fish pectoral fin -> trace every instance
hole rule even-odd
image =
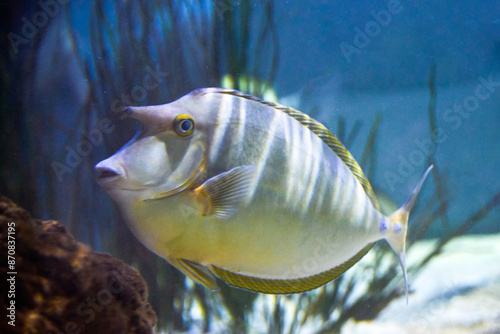
[[[194,189],[195,197],[203,204],[203,215],[208,216],[213,215],[220,219],[227,219],[235,214],[250,191],[250,186],[254,170],[254,166],[238,166],[226,172],[217,175],[205,181],[202,185]]]
[[[178,264],[177,268],[184,273],[184,274],[195,282],[203,285],[208,288],[212,290],[217,290],[217,284],[215,278],[208,268],[202,264],[184,259],[177,259]]]

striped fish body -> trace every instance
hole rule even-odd
[[[219,123],[214,125],[214,130],[208,142],[208,175],[212,176],[239,166],[255,166],[246,205],[229,221],[223,221],[223,229],[233,222],[234,226],[229,236],[217,244],[229,244],[227,248],[218,248],[221,253],[240,254],[227,263],[212,262],[224,268],[253,276],[285,279],[309,276],[332,268],[346,261],[368,244],[380,238],[379,225],[381,214],[375,209],[353,174],[340,159],[320,138],[294,118],[279,110],[258,102],[227,94],[218,94],[220,99],[215,104]]]
[[[290,293],[306,291],[332,280],[359,260],[377,240],[385,238],[397,252],[404,269],[404,241],[409,207],[404,207],[388,218],[381,214],[368,182],[348,152],[339,144],[331,144],[332,135],[321,125],[298,111],[252,97],[233,90],[209,88],[197,90],[171,104],[130,109],[132,116],[142,120],[144,134],[113,156],[97,165],[99,172],[126,174],[139,151],[153,162],[161,146],[167,155],[152,165],[166,165],[168,186],[157,190],[159,181],[142,182],[146,190],[140,190],[139,181],[127,186],[125,177],[118,178],[119,185],[101,179],[103,185],[119,204],[132,231],[145,245],[196,281],[211,288],[215,287],[214,275],[237,287],[265,293]],[[179,116],[193,120],[194,131],[186,136],[172,128]],[[152,151],[141,141],[153,141],[156,148]]]

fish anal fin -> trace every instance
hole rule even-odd
[[[202,215],[207,216],[213,215],[220,219],[227,219],[235,214],[250,191],[250,184],[252,179],[254,168],[253,166],[237,166],[226,172],[217,175],[207,180],[200,186],[194,189],[194,197],[201,203],[203,208]]]
[[[212,271],[229,285],[235,287],[255,292],[269,294],[292,294],[305,292],[319,287],[331,281],[341,275],[356,263],[375,245],[373,243],[368,245],[351,258],[338,266],[318,274],[302,278],[290,279],[266,279],[238,274],[212,265],[210,267]]]
[[[199,263],[180,258],[177,260],[178,264],[177,268],[183,272],[184,274],[197,283],[201,284],[208,288],[212,290],[217,290],[217,284],[215,278],[207,267]]]

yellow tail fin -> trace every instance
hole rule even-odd
[[[403,271],[405,286],[406,303],[408,304],[408,293],[407,274],[405,250],[406,246],[406,239],[409,215],[424,181],[433,167],[432,164],[426,171],[416,186],[406,203],[399,208],[398,210],[388,217],[389,227],[385,238],[398,257]]]

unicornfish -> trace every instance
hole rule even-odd
[[[95,166],[98,182],[117,203],[130,229],[143,244],[193,280],[211,289],[217,289],[216,277],[235,287],[266,294],[290,294],[304,292],[321,286],[342,274],[362,258],[378,240],[385,239],[397,255],[404,274],[406,297],[408,292],[405,257],[405,244],[409,215],[419,191],[432,166],[425,173],[404,205],[390,216],[383,215],[371,186],[357,162],[339,140],[323,125],[300,111],[230,89],[204,88],[194,91],[168,104],[125,108],[128,114],[142,123],[142,128],[133,139],[113,155]]]

